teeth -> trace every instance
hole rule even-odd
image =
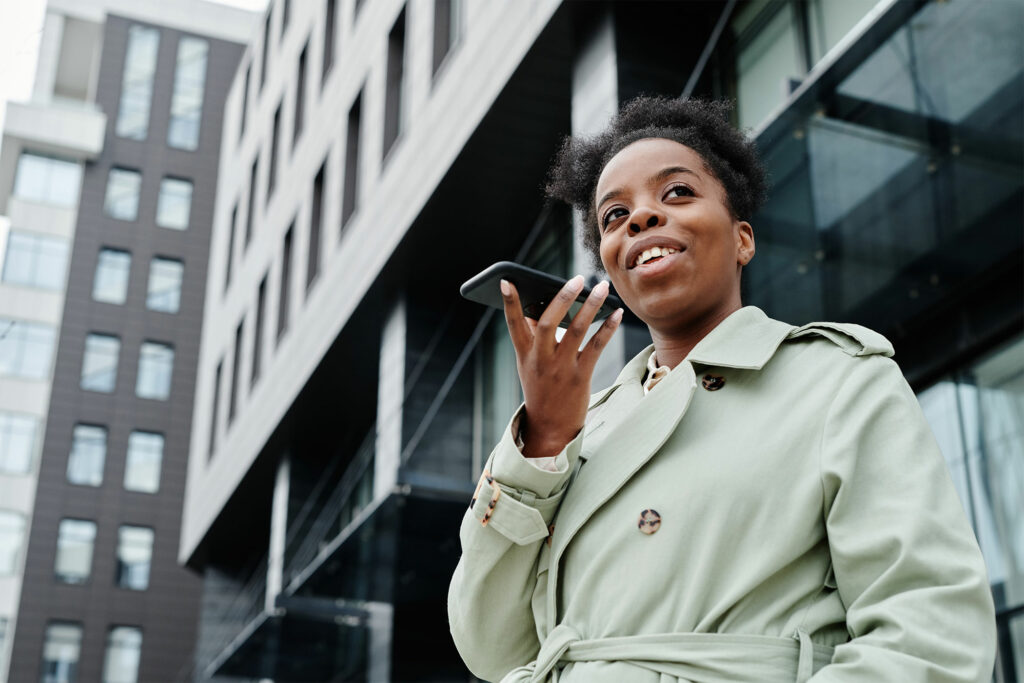
[[[666,256],[671,254],[678,253],[677,249],[669,247],[653,247],[652,249],[646,250],[637,258],[636,265],[641,265],[654,258]]]
[[[661,249],[658,247],[654,247],[651,249],[651,253],[652,257],[659,257],[663,254],[662,253]]]

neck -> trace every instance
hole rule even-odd
[[[657,364],[674,368],[687,357],[694,347],[709,333],[730,315],[741,307],[737,302],[736,305],[714,311],[698,319],[688,321],[684,324],[672,328],[648,326],[655,346],[655,355]]]

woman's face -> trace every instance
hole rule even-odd
[[[630,144],[613,157],[601,172],[596,191],[596,216],[601,233],[600,256],[605,269],[618,294],[632,311],[652,328],[669,331],[712,316],[723,318],[740,307],[739,271],[754,255],[753,231],[748,223],[734,219],[727,204],[724,186],[706,169],[702,158],[693,149],[668,139],[644,139]]]

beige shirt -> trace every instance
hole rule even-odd
[[[647,363],[647,377],[643,384],[644,395],[648,394],[653,387],[671,371],[670,367],[657,364],[655,354],[651,354]],[[556,456],[547,456],[549,457],[527,458],[528,462],[542,470],[553,472],[558,472],[555,463]],[[516,444],[521,453],[524,446],[524,443],[520,434],[517,420],[513,426]]]

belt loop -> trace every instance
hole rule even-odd
[[[808,634],[802,629],[798,629],[796,634],[799,640],[799,659],[796,679],[796,683],[806,683],[811,677],[813,673],[814,653],[814,647],[813,642]]]

